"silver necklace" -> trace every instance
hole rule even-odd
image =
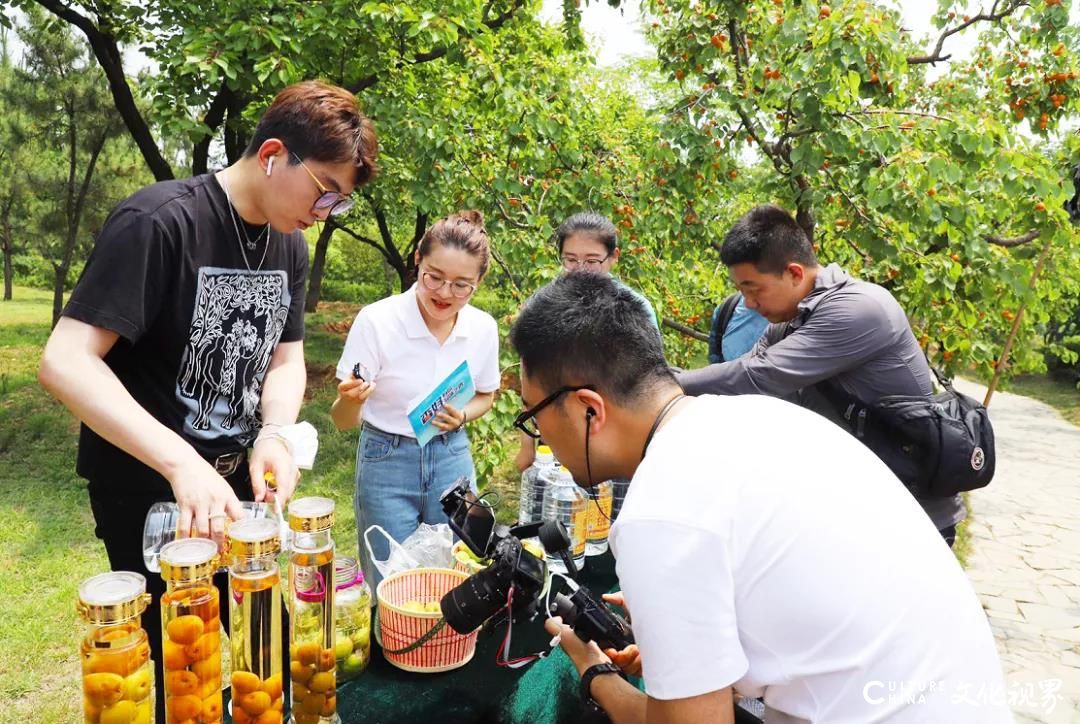
[[[254,242],[247,238],[246,232],[242,234],[228,186],[224,172],[220,177],[221,184],[226,196],[232,221],[242,255],[245,265],[249,272],[260,272],[266,257],[269,245],[269,241],[268,232],[269,224],[267,223],[262,233],[258,236]],[[264,248],[262,257],[257,268],[252,270],[244,248],[244,240],[247,240],[249,249],[253,250],[264,232],[267,234],[267,242]]]

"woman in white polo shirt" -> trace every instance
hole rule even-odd
[[[373,523],[382,526],[396,541],[403,541],[421,524],[447,522],[438,499],[462,475],[476,481],[465,425],[489,411],[500,382],[497,327],[494,318],[468,304],[488,269],[489,243],[480,212],[463,211],[436,222],[424,235],[416,253],[418,282],[405,292],[368,305],[359,312],[351,328],[336,372],[340,383],[331,414],[337,429],[346,430],[360,426],[354,502],[366,577],[374,583],[379,580],[362,544],[362,533]],[[461,409],[447,404],[433,422],[443,432],[420,448],[406,413],[463,362],[467,360],[477,394]],[[372,535],[375,556],[382,560],[388,555],[388,544]],[[353,369],[358,365],[364,380],[353,377]]]

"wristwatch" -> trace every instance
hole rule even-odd
[[[604,663],[595,664],[584,671],[581,677],[580,689],[583,703],[586,709],[590,713],[604,713],[603,708],[591,697],[591,685],[593,678],[599,675],[610,674],[615,674],[626,680],[627,678],[623,671],[617,666],[609,661]]]

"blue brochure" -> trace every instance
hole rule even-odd
[[[475,389],[467,361],[463,361],[458,367],[418,404],[409,411],[408,418],[419,445],[423,447],[434,437],[443,432],[433,425],[433,420],[439,411],[448,403],[460,411],[475,395]]]

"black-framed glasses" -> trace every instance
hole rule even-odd
[[[563,256],[560,260],[563,268],[569,271],[584,268],[590,271],[597,271],[611,256],[610,252],[602,258],[598,259],[594,258],[578,259],[574,257],[569,257]]]
[[[513,424],[516,428],[535,439],[539,439],[541,436],[536,425],[535,416],[543,409],[564,394],[581,390],[596,391],[595,386],[590,384],[573,386],[563,386],[532,407],[524,411],[516,417]]]
[[[475,293],[477,286],[473,284],[460,280],[451,281],[433,272],[423,271],[421,274],[421,280],[425,288],[431,291],[439,291],[448,283],[451,289],[451,293],[455,298],[464,299]]]
[[[323,210],[328,210],[329,215],[338,215],[346,213],[354,206],[355,200],[350,196],[326,188],[313,172],[309,169],[300,157],[295,153],[290,151],[291,155],[308,174],[316,185],[320,193],[313,206],[314,209]]]

